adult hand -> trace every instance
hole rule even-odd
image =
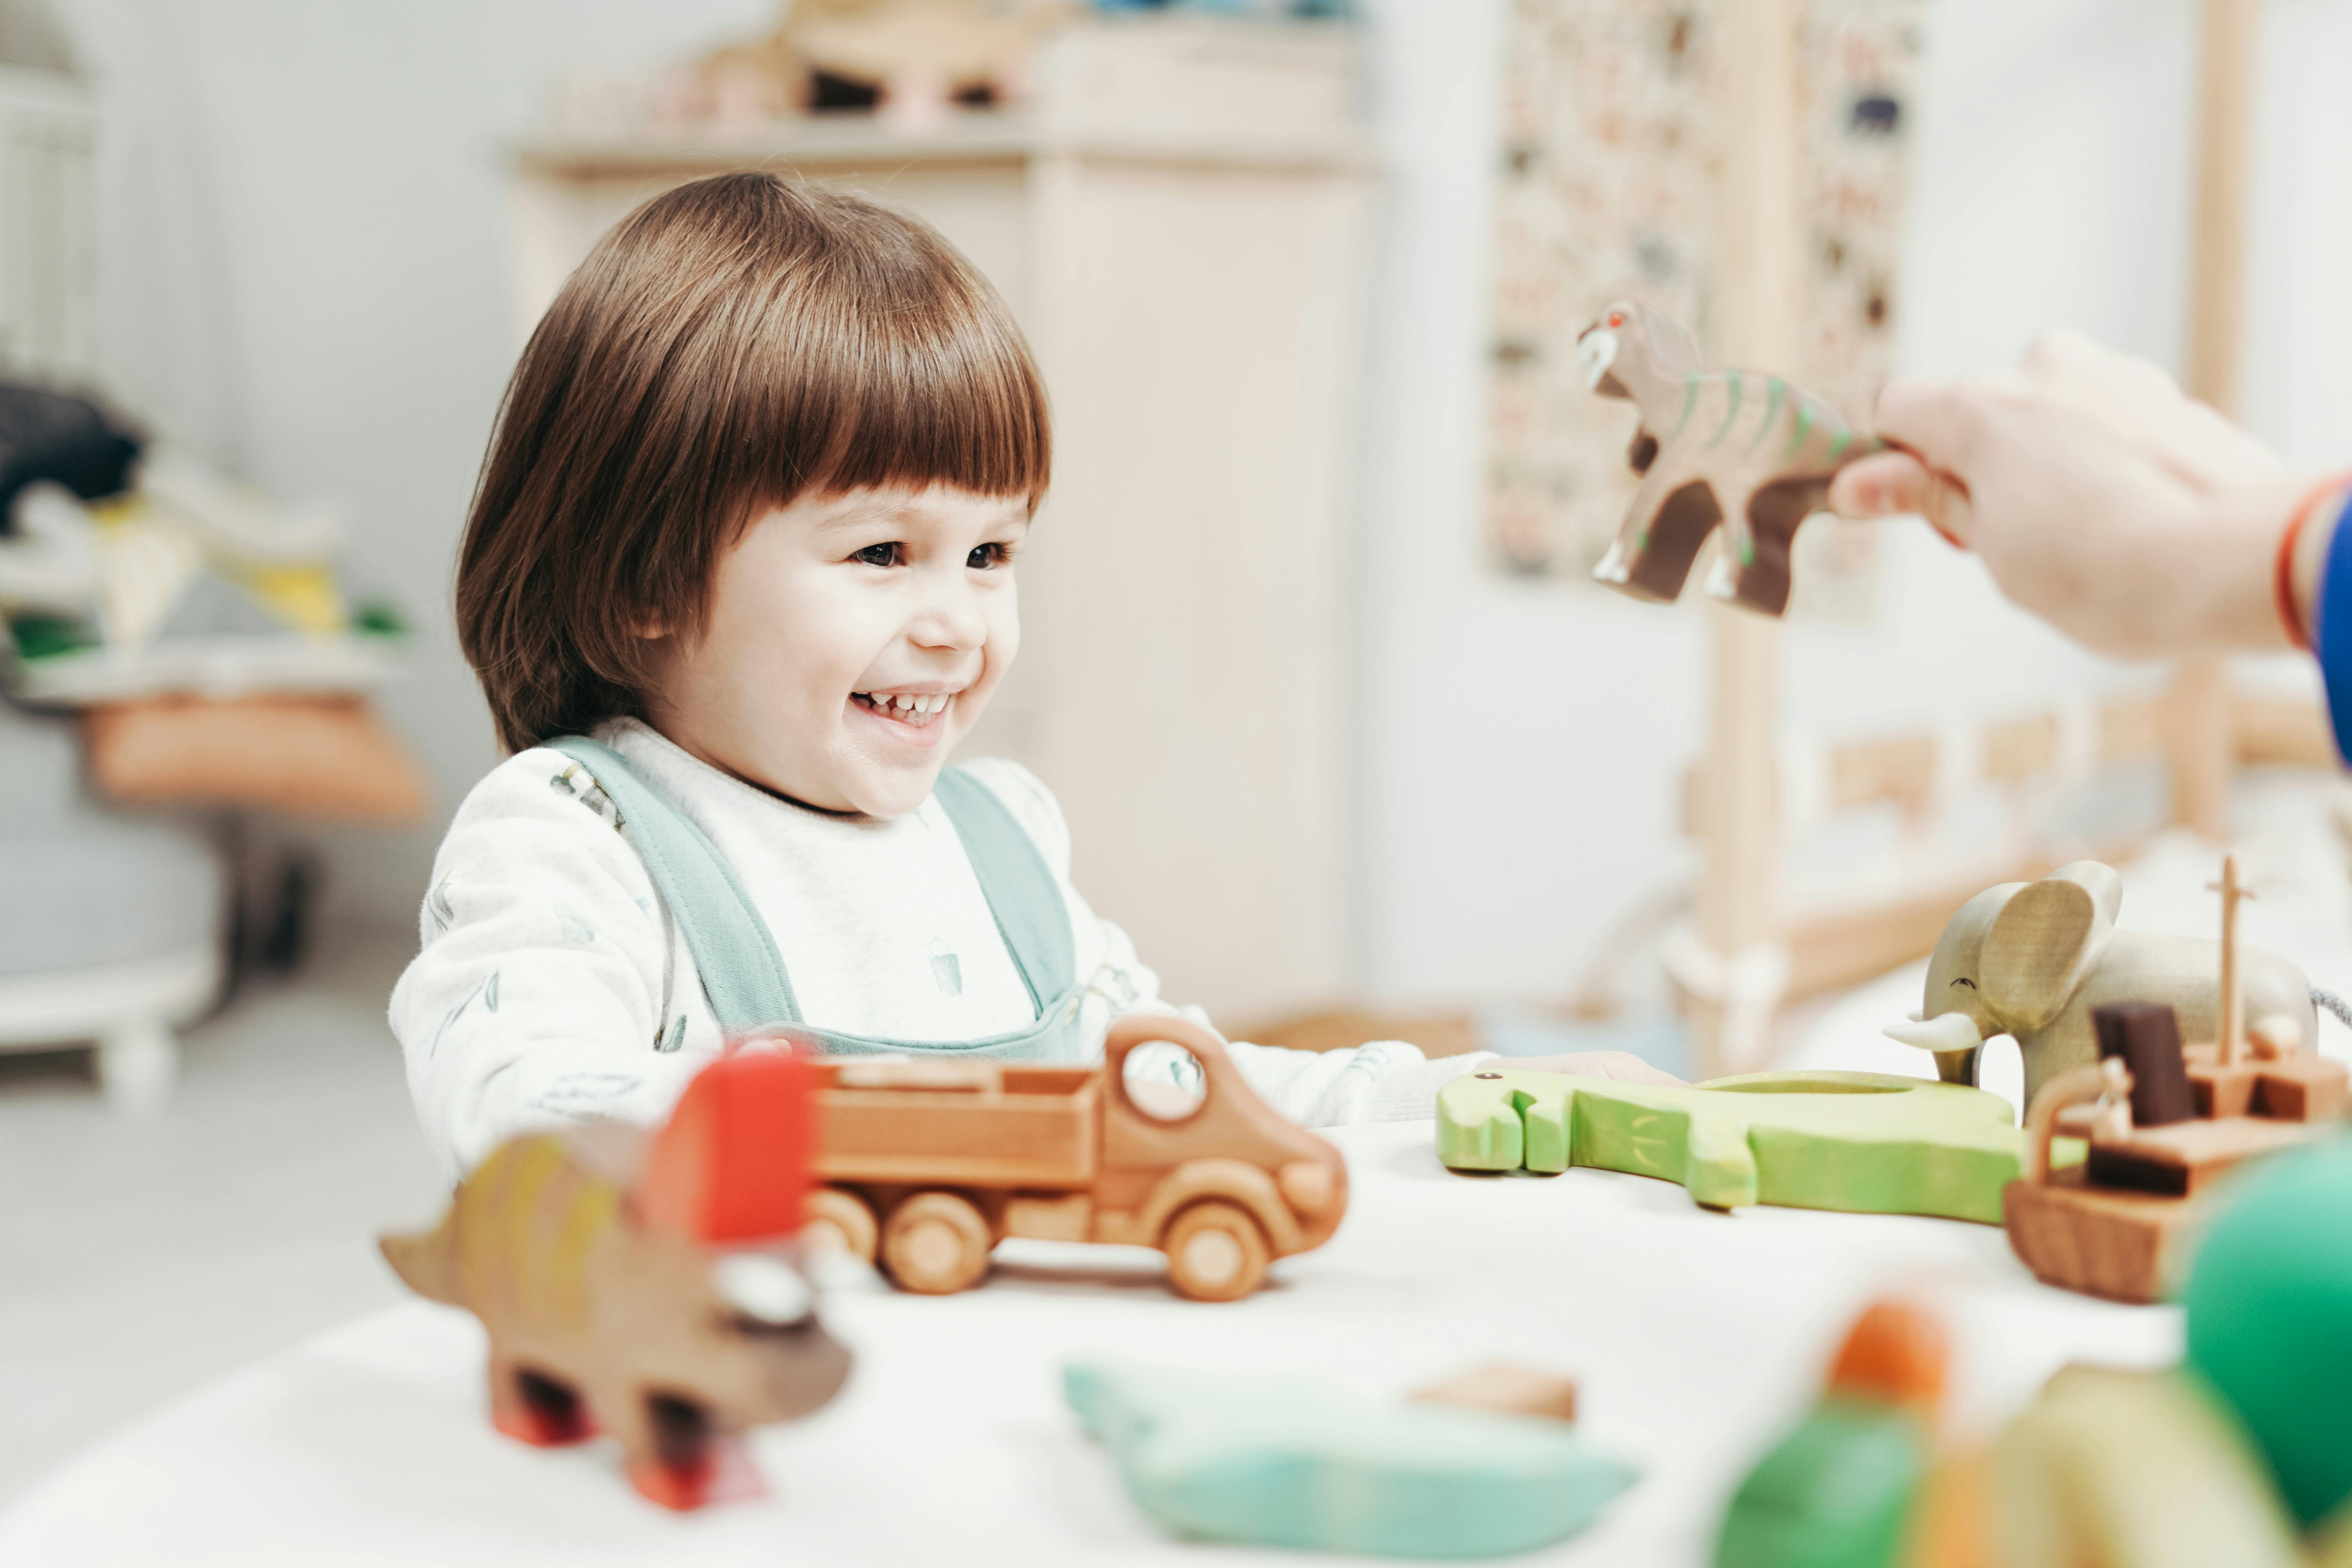
[[[2062,332],[2035,342],[2018,368],[1953,383],[1900,382],[1888,386],[1878,403],[1877,433],[1898,448],[1856,461],[1838,475],[1828,498],[1839,514],[1857,518],[1916,512],[1957,545],[1978,552],[2006,595],[2090,647],[2119,657],[2151,657],[2211,649],[2285,647],[2274,587],[2281,532],[2318,477],[2290,471],[2271,451],[2207,405],[2186,397],[2160,368]],[[2305,529],[2296,579],[2308,627],[2308,596],[2327,528]]]

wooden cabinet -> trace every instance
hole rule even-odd
[[[1172,998],[1202,1003],[1227,1026],[1342,994],[1351,985],[1351,586],[1358,574],[1354,451],[1363,321],[1363,227],[1372,166],[1355,113],[1356,38],[1349,27],[1150,16],[1076,26],[1045,44],[1032,96],[1019,109],[968,112],[921,134],[899,134],[877,116],[808,118],[722,142],[674,137],[531,142],[514,157],[513,210],[519,289],[527,327],[604,229],[650,194],[727,168],[775,167],[865,189],[929,219],[991,276],[1011,302],[1041,357],[1056,414],[1056,477],[1023,567],[1024,651],[966,755],[1005,753],[1033,767],[1059,795],[1075,836],[1076,881],[1100,913],[1127,926]]]

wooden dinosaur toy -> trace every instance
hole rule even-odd
[[[1885,447],[1875,437],[1856,435],[1827,403],[1779,377],[1738,370],[1704,371],[1695,342],[1678,324],[1638,301],[1612,303],[1577,340],[1588,387],[1599,395],[1634,403],[1641,418],[1627,456],[1642,481],[1614,542],[1593,575],[1635,597],[1667,603],[1678,597],[1699,549],[1719,524],[1727,535],[1708,583],[1709,594],[1776,617],[1785,611],[1790,589],[1790,552],[1799,526],[1824,505],[1829,482],[1844,464]]]
[[[759,1494],[763,1489],[740,1441],[747,1427],[802,1416],[826,1404],[845,1382],[851,1358],[818,1322],[797,1244],[811,1156],[814,1068],[794,1056],[760,1050],[721,1059],[698,1076],[658,1132],[615,1125],[517,1138],[498,1149],[459,1188],[441,1226],[428,1234],[382,1237],[383,1253],[412,1289],[477,1314],[488,1331],[490,1412],[499,1430],[535,1447],[578,1443],[607,1430],[620,1440],[630,1480],[647,1498],[676,1510]]]

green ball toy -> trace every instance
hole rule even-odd
[[[2352,1138],[2337,1138],[2322,1146],[2277,1158],[2249,1175],[2232,1204],[2217,1218],[2196,1255],[2184,1297],[2188,1322],[2188,1361],[2234,1409],[2276,1476],[2287,1505],[2305,1529],[2319,1523],[2352,1498]]]

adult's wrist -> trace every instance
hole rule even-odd
[[[2298,647],[2298,627],[2307,638],[2309,621],[2299,577],[2308,534],[2330,531],[2315,525],[2335,521],[2322,499],[2327,489],[2341,487],[2342,479],[2284,474],[2227,487],[2210,494],[2199,525],[2175,537],[2177,553],[2168,564],[2182,595],[2167,643],[2177,652],[2275,651]],[[2294,528],[2297,518],[2306,518],[2309,526]]]
[[[2302,647],[2316,649],[2318,637],[2318,620],[2322,606],[2321,589],[2335,535],[2344,517],[2347,498],[2352,498],[2352,476],[2339,476],[2321,483],[2289,523],[2292,537],[2283,541],[2284,589],[2282,619],[2292,618],[2287,630]]]

